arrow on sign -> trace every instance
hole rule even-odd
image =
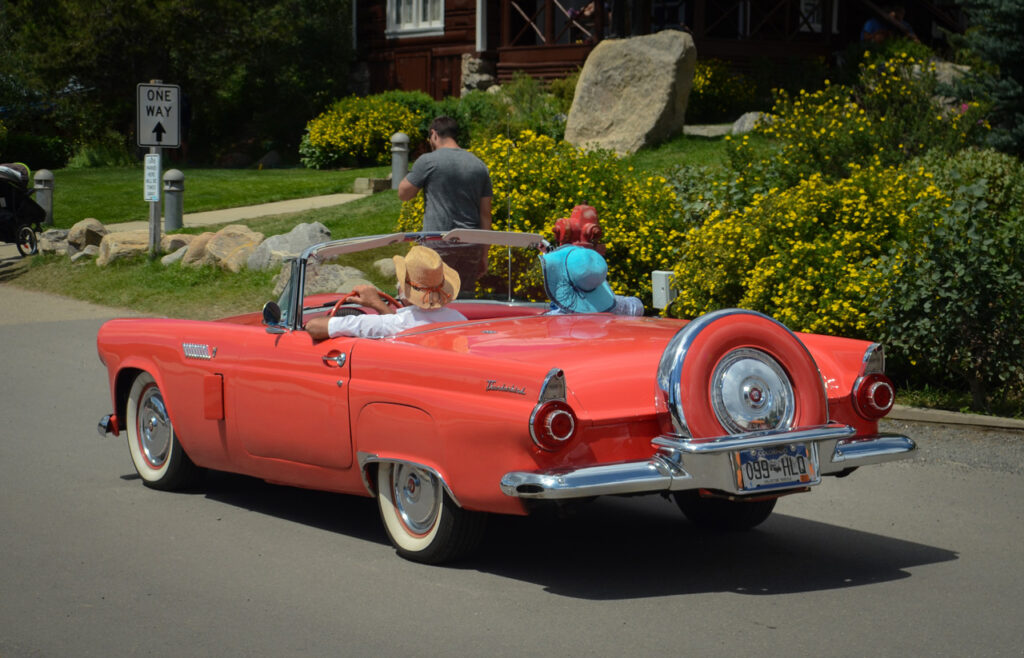
[[[152,131],[155,136],[156,142],[158,143],[162,142],[163,135],[166,131],[161,122],[157,122]]]

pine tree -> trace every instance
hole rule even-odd
[[[960,89],[992,104],[991,122],[993,129],[990,137],[992,146],[1019,157],[1024,156],[1024,0],[959,0],[969,19],[969,30],[956,41],[982,61],[986,65],[974,68],[973,74],[961,83]]]

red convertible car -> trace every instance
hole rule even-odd
[[[235,472],[286,485],[376,497],[385,528],[399,555],[434,564],[465,554],[480,542],[487,514],[525,514],[538,505],[585,500],[604,495],[671,495],[688,519],[700,526],[746,530],[766,520],[780,496],[813,489],[826,476],[845,476],[860,466],[907,457],[916,447],[908,437],[878,432],[878,420],[890,411],[895,392],[884,372],[883,347],[872,342],[792,332],[769,316],[742,309],[719,310],[689,321],[601,314],[546,314],[538,255],[551,247],[539,235],[456,229],[446,234],[397,234],[331,241],[309,248],[282,272],[280,297],[259,312],[212,322],[169,319],[114,319],[98,331],[98,353],[108,372],[113,413],[100,421],[100,434],[125,432],[134,465],[146,485],[160,490],[191,486],[204,468]],[[377,271],[384,258],[407,251],[411,243],[437,247],[446,254],[464,247],[487,251],[487,271],[452,303],[468,320],[418,327],[387,338],[338,337],[316,342],[303,327],[311,318],[333,313],[372,313],[330,290],[344,289],[335,275],[394,291],[394,272]]]

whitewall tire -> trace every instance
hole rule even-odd
[[[482,538],[486,514],[462,510],[451,499],[437,475],[426,469],[411,464],[383,462],[378,465],[377,478],[378,501],[382,520],[390,540],[401,556],[414,561],[433,564],[445,562],[467,554],[478,546]]]
[[[136,470],[146,486],[162,490],[175,490],[191,484],[200,472],[184,451],[177,438],[162,394],[151,374],[143,372],[138,375],[132,385],[127,403],[126,424],[127,438],[132,459]]]

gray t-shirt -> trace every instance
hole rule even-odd
[[[424,231],[446,231],[456,228],[480,228],[480,199],[494,196],[487,166],[475,155],[460,148],[441,148],[417,158],[407,178],[411,184],[424,190],[425,200]]]

